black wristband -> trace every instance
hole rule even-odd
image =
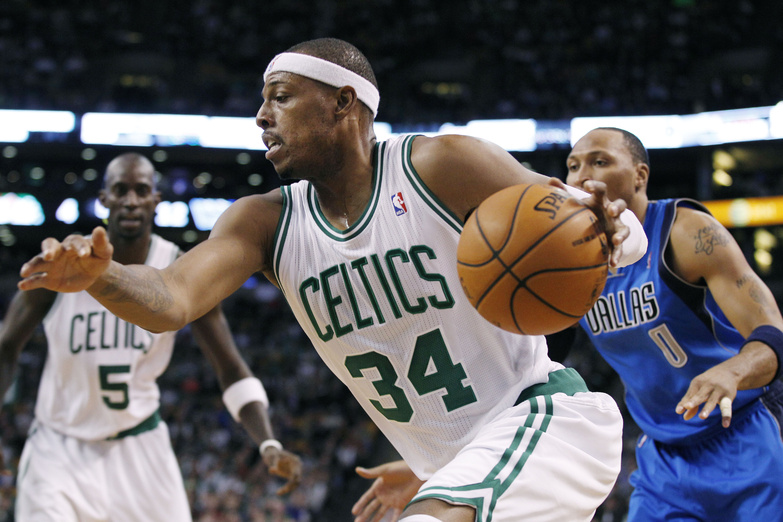
[[[762,342],[771,348],[777,357],[778,367],[772,382],[781,376],[783,363],[783,332],[779,329],[770,325],[761,325],[752,331],[746,340],[743,346],[748,343],[754,341]]]

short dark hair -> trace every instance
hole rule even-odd
[[[151,161],[145,156],[139,153],[133,152],[128,152],[126,153],[122,153],[111,160],[105,169],[102,184],[103,188],[107,188],[107,180],[109,177],[113,168],[117,168],[121,166],[125,168],[141,163],[144,164],[148,164],[151,169],[155,172],[155,169]],[[154,175],[153,177],[153,185],[155,182]]]
[[[348,42],[334,38],[320,38],[299,43],[288,49],[287,52],[293,52],[312,56],[323,59],[341,66],[359,75],[370,82],[378,89],[378,84],[371,65],[365,55],[357,48]]]
[[[634,163],[642,163],[649,166],[649,157],[646,149],[638,137],[629,131],[620,128],[612,127],[601,127],[600,130],[606,130],[619,132],[623,135],[623,139],[630,153]]]

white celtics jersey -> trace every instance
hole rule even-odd
[[[360,220],[343,232],[330,225],[321,213],[313,187],[306,181],[283,187],[284,207],[276,235],[274,265],[276,276],[296,316],[326,364],[344,382],[418,476],[423,479],[452,459],[489,418],[512,405],[522,389],[547,380],[547,373],[561,366],[549,360],[544,338],[510,334],[486,322],[469,303],[459,283],[456,267],[456,249],[463,222],[451,213],[425,188],[410,162],[412,135],[376,144],[373,196]]]
[[[152,415],[159,407],[159,391],[156,380],[166,368],[170,360],[176,333],[153,334],[137,326],[119,319],[109,312],[86,292],[60,293],[43,322],[48,344],[48,354],[40,384],[35,413],[39,421],[62,433],[84,440],[102,440],[134,427]],[[145,264],[158,268],[167,267],[177,256],[180,249],[174,244],[154,234]]]

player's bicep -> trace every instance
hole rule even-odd
[[[259,214],[260,209],[257,202],[239,200],[226,210],[214,227],[209,238],[180,257],[168,268],[164,270],[164,277],[180,296],[180,300],[189,303],[188,320],[192,320],[203,315],[235,291],[254,273],[262,270],[265,262],[268,233],[268,228],[274,229],[277,223],[266,223]]]
[[[429,189],[456,215],[464,219],[468,212],[474,209],[485,199],[501,189],[521,183],[547,183],[550,178],[534,172],[521,165],[513,156],[494,143],[467,136],[449,135],[433,138],[417,137],[413,145],[411,155],[411,161],[415,169]]]
[[[768,288],[750,266],[738,244],[728,230],[708,214],[690,209],[679,209],[676,223],[672,233],[671,258],[673,268],[680,277],[692,283],[704,282],[709,288],[718,305],[741,335],[747,336],[758,324],[778,324],[781,319],[774,297]]]

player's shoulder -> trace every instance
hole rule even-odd
[[[210,237],[233,237],[262,243],[273,235],[278,225],[283,206],[283,197],[280,189],[276,189],[266,193],[250,195],[239,198],[234,202],[223,212],[213,228]]]
[[[675,207],[675,219],[672,228],[672,233],[680,233],[691,234],[704,228],[721,229],[725,228],[711,215],[707,209],[697,202],[689,200],[680,200],[673,202]]]
[[[438,161],[442,159],[451,159],[475,152],[480,153],[482,149],[487,149],[497,147],[490,142],[482,139],[470,136],[453,134],[446,134],[430,137],[421,135],[413,137],[411,156],[413,160],[425,161],[430,160]]]
[[[284,201],[282,192],[280,188],[261,194],[255,194],[241,197],[231,204],[225,212],[230,216],[235,216],[244,219],[255,219],[262,216],[267,217],[274,215],[279,215],[283,207]]]

